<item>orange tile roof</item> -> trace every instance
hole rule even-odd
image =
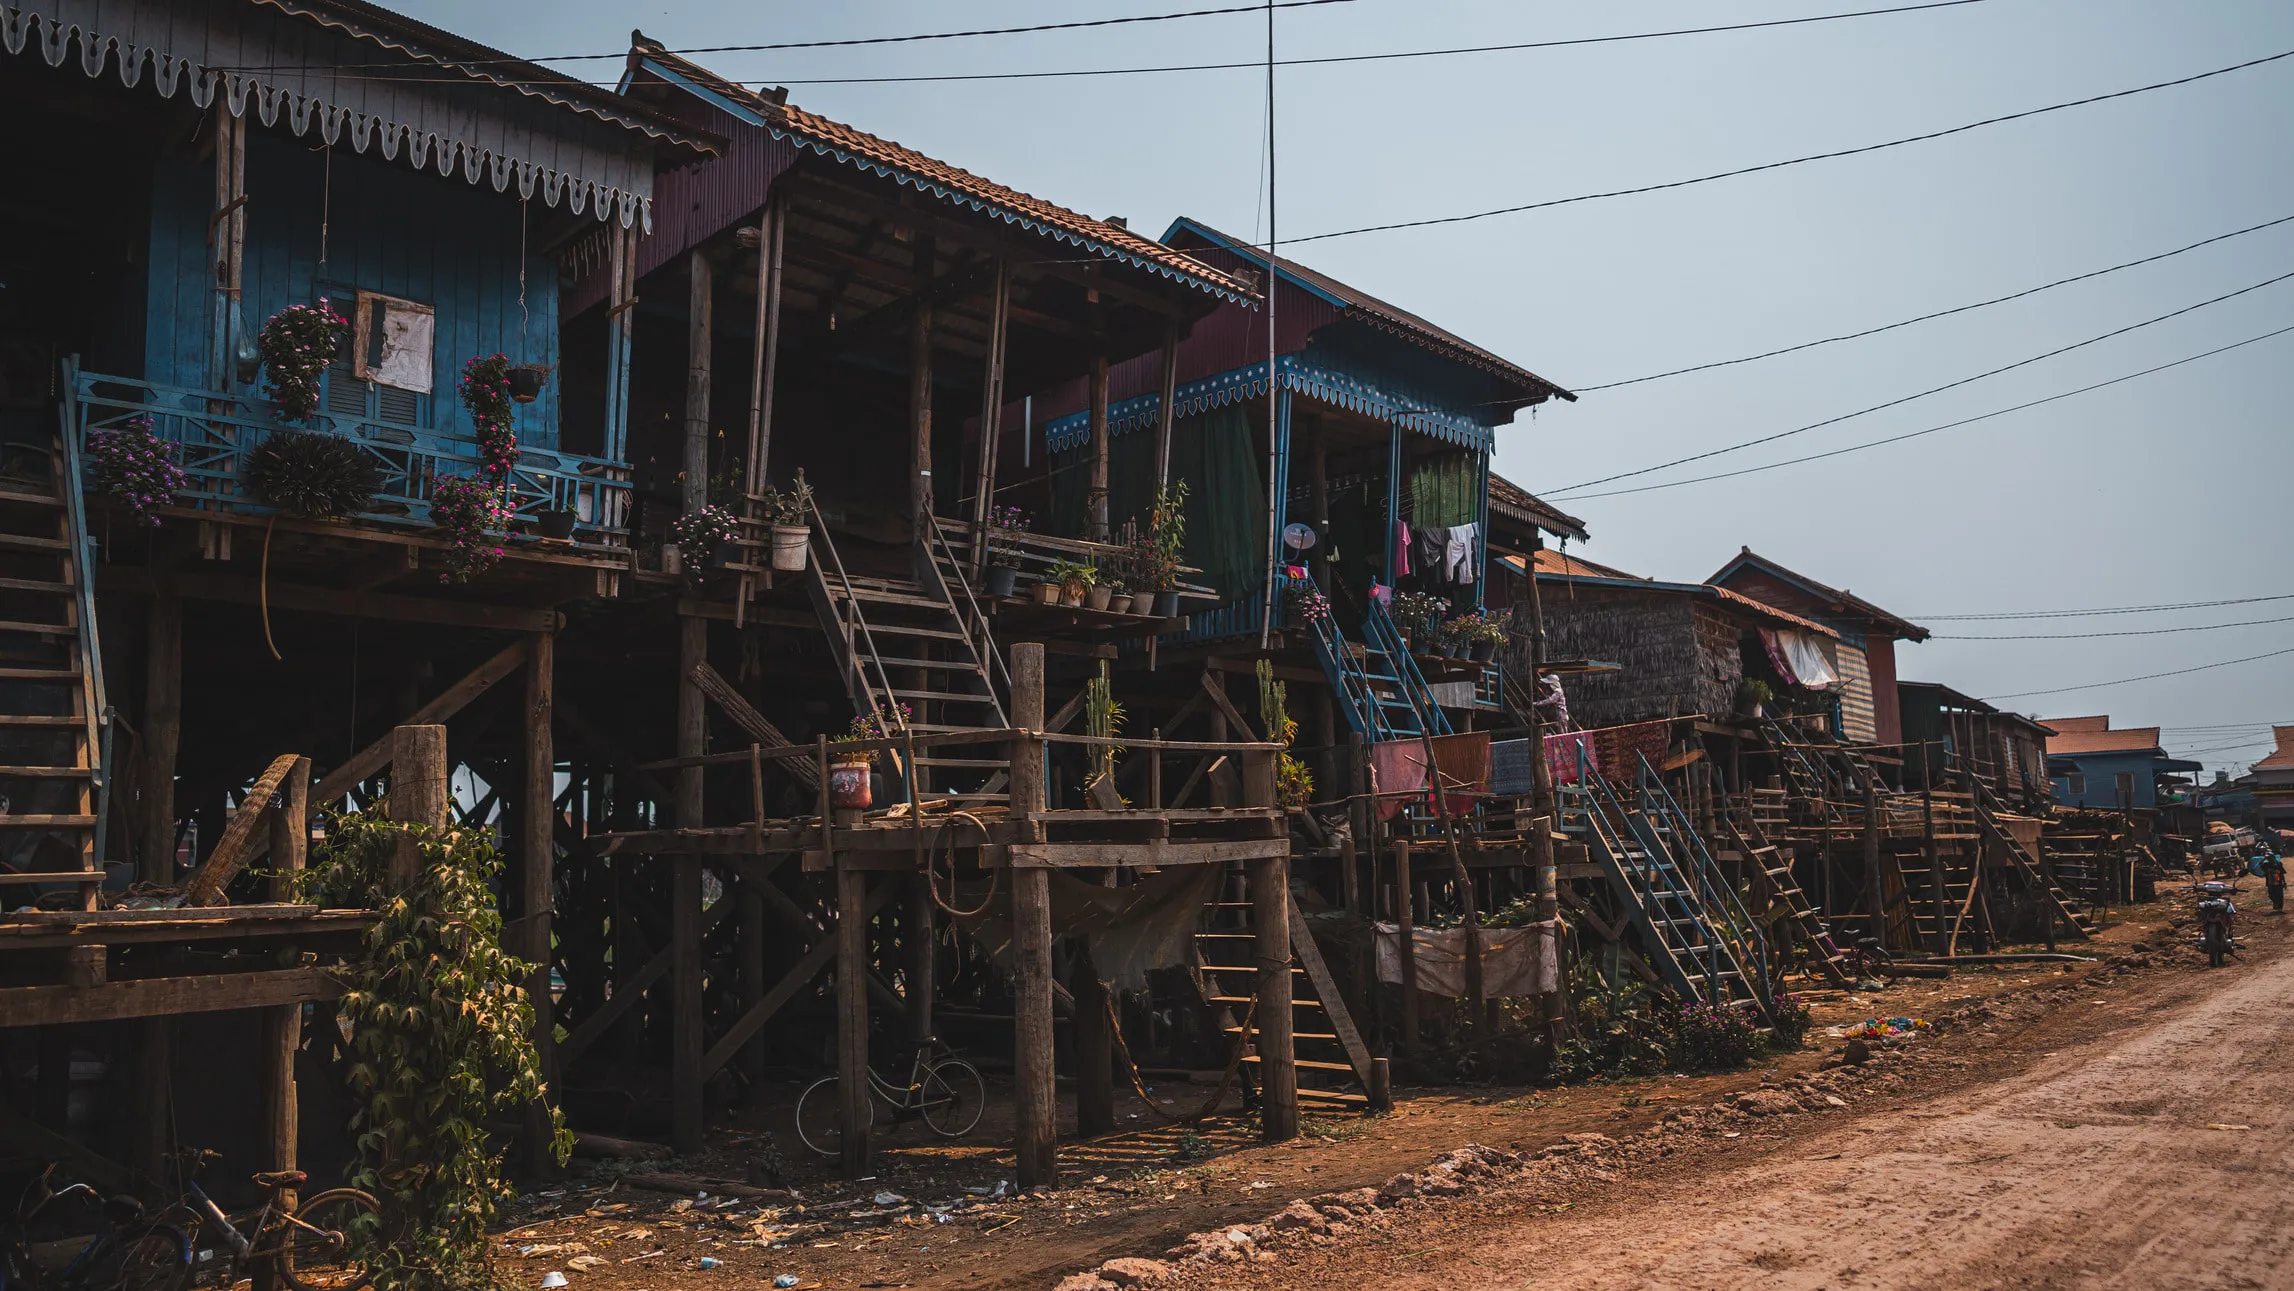
[[[1837,641],[1840,635],[1835,629],[1715,584],[1685,584],[1661,582],[1582,560],[1555,550],[1542,548],[1535,552],[1537,572],[1542,576],[1564,579],[1583,579],[1646,583],[1653,590],[1697,595],[1719,600],[1732,607],[1781,624]]]
[[[2274,726],[2273,731],[2276,743],[2275,751],[2253,764],[2252,770],[2267,770],[2294,769],[2294,726]]]
[[[1576,577],[1612,579],[1643,579],[1643,577],[1574,557],[1556,549],[1540,548],[1534,554],[1537,573]]]
[[[2042,723],[2057,733],[2088,732],[2099,732],[2109,729],[2109,717],[2105,715],[2040,719]]]
[[[2159,749],[2160,727],[2111,730],[2080,729],[2056,734],[2048,738],[2047,752],[2050,756],[2126,752],[2147,752]]]
[[[901,171],[918,183],[938,187],[1022,225],[1070,242],[1081,241],[1159,271],[1243,299],[1256,299],[1256,287],[1117,223],[1090,217],[1003,185],[893,142],[785,102],[777,92],[766,95],[724,78],[640,35],[631,53],[667,66],[754,112],[818,150],[841,153],[861,165]]]

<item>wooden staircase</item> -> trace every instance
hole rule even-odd
[[[813,510],[806,584],[851,701],[860,713],[877,713],[889,735],[1004,729],[1008,725],[1002,696],[1008,693],[1008,676],[961,569],[934,524],[912,553],[910,578],[866,576],[848,572],[820,514]],[[1009,763],[986,744],[919,753],[912,769],[902,755],[893,760],[921,798],[1006,802]]]
[[[1897,851],[1892,855],[1902,880],[1906,905],[1914,942],[1922,953],[1952,954],[1970,926],[1977,874],[1975,853],[1958,842],[1938,844],[1934,866],[1930,865],[1924,852]]]
[[[1822,977],[1840,987],[1850,985],[1844,965],[1846,956],[1837,945],[1825,920],[1811,903],[1794,872],[1792,859],[1770,841],[1757,796],[1743,826],[1724,815],[1722,823],[1747,870],[1762,876],[1753,886],[1756,893],[1766,892],[1769,908],[1768,924],[1772,929],[1779,923],[1787,924],[1809,949],[1807,961]],[[1771,812],[1770,818],[1781,820],[1781,814]]]
[[[1367,1104],[1369,1054],[1296,906],[1291,907],[1293,1042],[1301,1108],[1307,1111],[1361,1111]],[[1251,924],[1253,908],[1250,902],[1224,898],[1207,906],[1206,926],[1195,935],[1196,959],[1207,999],[1229,1039],[1243,1035],[1243,1019],[1251,1013],[1257,969],[1250,961],[1256,933]],[[1255,1049],[1258,1031],[1254,1016],[1242,1065],[1254,1074],[1261,1060]],[[1244,888],[1240,863],[1232,865],[1222,887],[1230,896]]]
[[[0,886],[0,906],[24,905],[23,885],[69,885],[75,891],[48,896],[42,904],[68,901],[64,908],[95,910],[103,881],[104,821],[109,798],[110,723],[88,565],[87,529],[77,445],[67,437],[44,444],[0,443]]]
[[[2074,937],[2083,940],[2092,937],[2095,926],[2085,915],[2086,904],[2074,898],[2058,883],[2050,884],[2047,879],[2047,868],[2040,857],[2015,838],[1997,817],[2004,809],[1998,798],[1987,787],[1978,785],[1973,804],[1977,824],[1981,833],[1998,842],[2027,885],[2042,893]]]

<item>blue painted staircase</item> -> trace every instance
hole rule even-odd
[[[1327,616],[1306,624],[1315,640],[1317,655],[1351,730],[1374,742],[1448,734],[1452,728],[1382,605],[1372,602],[1364,626],[1364,641],[1348,642],[1334,620]]]

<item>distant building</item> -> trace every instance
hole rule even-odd
[[[2108,715],[2040,719],[2052,733],[2047,740],[2048,770],[2059,806],[2115,810],[2146,810],[2161,806],[2160,779],[2173,773],[2202,770],[2202,763],[2170,758],[2160,744],[2158,727],[2112,729]]]
[[[1923,641],[1929,631],[1844,590],[1829,587],[1744,548],[1707,581],[1823,624],[1837,634],[1840,708],[1837,724],[1839,737],[1853,743],[1896,745],[1905,740],[1898,702],[1895,641]]]
[[[1897,688],[1905,748],[1903,754],[1907,785],[1922,783],[1925,770],[1955,769],[1982,780],[2001,799],[2023,810],[2042,809],[2052,797],[2046,754],[2049,727],[1937,683],[1899,682]]]
[[[2294,726],[2274,726],[2275,749],[2272,753],[2253,764],[2247,776],[2241,777],[2238,783],[2252,792],[2259,823],[2280,829],[2294,828]]]

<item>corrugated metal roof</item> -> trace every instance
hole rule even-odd
[[[2091,754],[2161,752],[2159,740],[2160,728],[2150,727],[2119,730],[2079,730],[2051,735],[2046,743],[2049,756]]]
[[[2109,718],[2106,714],[2042,719],[2042,723],[2055,733],[2098,732],[2109,729]]]
[[[1577,395],[1431,322],[1278,254],[1273,261],[1279,272],[1347,309],[1352,317],[1431,348],[1525,388],[1533,396],[1524,403],[1555,396],[1573,402]],[[1181,217],[1165,232],[1164,242],[1183,247],[1192,242],[1216,247],[1241,258],[1263,272],[1267,262],[1267,252],[1191,218]]]
[[[961,202],[1026,228],[1238,301],[1254,299],[1252,286],[1166,245],[1105,220],[1093,218],[988,179],[899,144],[786,102],[784,93],[764,94],[732,82],[639,33],[633,33],[632,66],[640,59],[677,74],[724,101],[758,117],[766,127],[820,153],[877,172],[946,199]]]

